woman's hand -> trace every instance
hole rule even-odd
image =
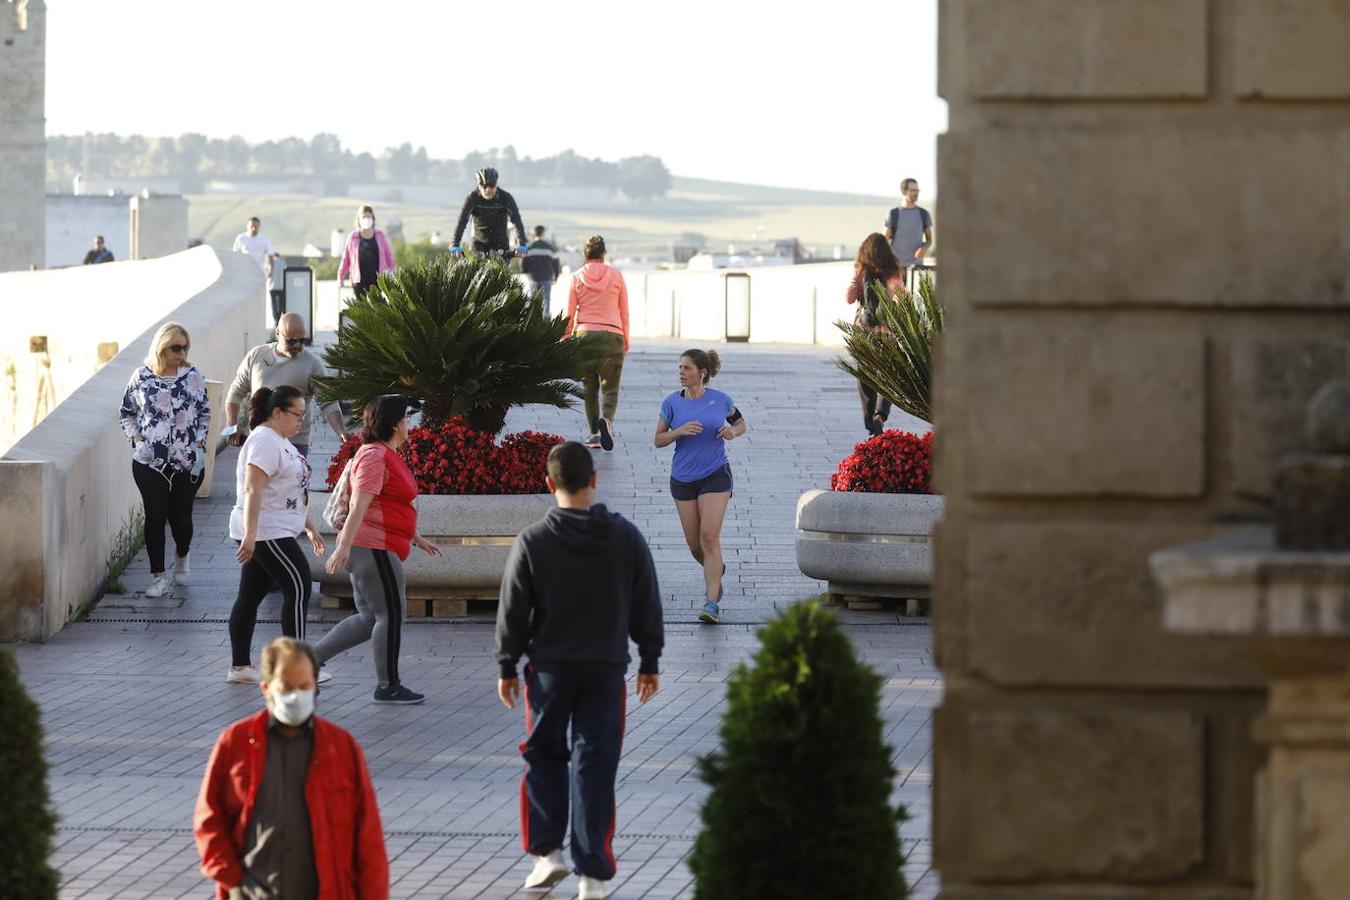
[[[415,534],[412,539],[412,544],[432,556],[442,556],[442,549],[437,545],[425,539],[419,534]]]
[[[256,538],[250,537],[245,537],[240,543],[236,556],[237,560],[242,564],[248,563],[251,559],[254,553]]]
[[[345,568],[349,560],[350,552],[350,548],[344,547],[339,543],[335,548],[333,555],[326,561],[325,568],[326,572],[330,574],[335,574],[339,568]]]
[[[694,436],[700,434],[704,429],[702,422],[694,420],[685,423],[674,430],[678,437]]]
[[[730,441],[738,437],[732,425],[723,425],[718,429],[717,436],[725,441]]]
[[[305,532],[310,542],[316,557],[322,557],[326,551],[326,545],[322,537],[312,524],[306,523]]]

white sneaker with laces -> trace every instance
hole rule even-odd
[[[157,598],[163,596],[169,585],[167,577],[162,574],[153,577],[150,584],[143,593],[146,598]]]
[[[261,682],[261,674],[254,666],[247,666],[243,668],[236,668],[232,667],[227,671],[227,683],[238,683],[255,684]]]
[[[188,556],[175,558],[173,582],[176,585],[186,585],[189,583],[190,569]]]
[[[569,871],[562,858],[561,850],[555,850],[547,855],[535,857],[535,864],[524,885],[524,890],[534,892],[545,892],[549,891],[566,877]]]
[[[318,684],[323,684],[329,682],[333,677],[332,673],[326,670],[321,668],[316,680]]]
[[[601,900],[608,896],[607,881],[587,876],[580,876],[578,883],[578,889],[577,900]]]

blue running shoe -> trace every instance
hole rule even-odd
[[[699,616],[699,621],[709,624],[717,624],[719,621],[720,613],[719,604],[709,599],[705,599],[703,609]]]

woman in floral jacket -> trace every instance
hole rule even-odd
[[[144,536],[153,580],[144,593],[148,597],[160,597],[168,588],[165,561],[165,524],[171,529],[176,549],[174,583],[186,585],[189,572],[188,557],[193,531],[192,508],[205,463],[205,448],[211,415],[202,373],[188,363],[189,335],[181,325],[169,321],[158,329],[145,364],[132,373],[120,410],[121,426],[134,447],[132,473],[145,505]]]

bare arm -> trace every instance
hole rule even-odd
[[[671,429],[668,423],[663,419],[659,419],[654,438],[655,447],[663,448],[672,444],[682,437],[699,434],[703,429],[702,423],[695,420],[685,423],[677,428]]]
[[[338,568],[345,566],[349,558],[355,536],[375,496],[373,493],[353,489],[348,514],[338,538],[333,553],[325,567],[330,574],[335,573]]]
[[[254,551],[261,503],[261,494],[269,479],[268,475],[260,468],[250,463],[247,467],[244,502],[243,507],[244,535],[236,555],[239,562],[246,563],[251,559]]]

